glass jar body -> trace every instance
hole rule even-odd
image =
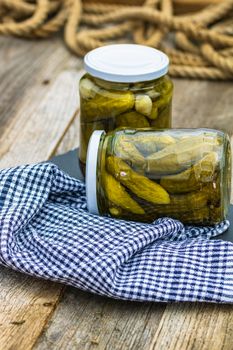
[[[82,169],[86,162],[87,148],[89,139],[93,131],[100,130],[111,131],[119,127],[143,128],[151,126],[160,129],[171,127],[171,109],[173,86],[172,82],[167,75],[155,80],[135,83],[126,83],[110,82],[94,77],[89,74],[85,74],[81,79],[79,84],[80,100],[80,142],[79,157]]]
[[[216,130],[204,129],[182,129],[164,130],[146,129],[142,130],[128,129],[121,130],[119,129],[102,137],[98,151],[97,174],[97,202],[100,215],[106,215],[122,219],[145,222],[152,222],[160,217],[170,217],[181,221],[186,224],[201,225],[212,225],[220,222],[226,218],[230,200],[231,178],[231,155],[229,137],[225,134]]]

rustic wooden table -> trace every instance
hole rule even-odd
[[[0,267],[0,350],[55,349],[85,349],[114,350],[120,349],[197,350],[233,350],[233,305],[226,305],[179,303],[175,304],[123,302],[89,294],[63,285],[34,278]],[[78,146],[78,98],[77,93],[78,81],[82,73],[82,61],[71,55],[64,47],[59,37],[48,41],[25,41],[18,39],[0,38],[0,167],[7,167],[27,163],[37,162],[48,159],[55,154],[59,154]],[[174,113],[174,127],[207,127],[224,129],[233,135],[233,83],[181,80],[175,80]]]

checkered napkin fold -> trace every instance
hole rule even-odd
[[[129,222],[91,215],[87,211],[85,196],[85,185],[79,181],[70,177],[51,164],[45,163],[34,165],[17,167],[0,171],[0,263],[5,266],[35,276],[68,284],[87,291],[115,298],[144,301],[188,301],[233,302],[233,243],[208,239],[225,231],[230,223],[226,221],[215,227],[185,227],[178,221],[167,218],[160,219],[151,224]]]

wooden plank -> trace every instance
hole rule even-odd
[[[38,162],[49,158],[60,141],[71,122],[78,107],[78,81],[83,72],[72,69],[65,69],[58,74],[52,71],[55,75],[50,81],[50,83],[45,85],[41,84],[44,80],[39,73],[40,79],[37,77],[40,83],[29,87],[24,95],[20,99],[13,117],[6,123],[4,118],[1,124],[0,147],[0,167],[5,167],[18,165],[27,162]],[[48,70],[49,64],[54,67],[51,61],[46,61],[46,70]],[[49,58],[53,61],[53,56]],[[10,102],[7,99],[6,104]],[[20,91],[20,84],[18,88]]]
[[[79,291],[72,288],[68,288],[63,299],[59,305],[55,316],[45,332],[35,347],[36,350],[57,349],[61,349],[72,350],[70,349],[82,350],[97,349],[102,350],[107,349],[111,350],[126,349],[146,349],[150,344],[157,329],[165,307],[165,304],[153,303],[142,303],[114,300]]]
[[[67,288],[63,299],[54,314],[45,330],[35,346],[35,350],[56,349],[95,349],[99,350],[112,349],[141,349],[145,350],[153,348],[157,350],[178,349],[194,349],[210,349],[209,344],[217,344],[219,349],[229,349],[232,344],[230,334],[233,327],[233,320],[231,315],[232,307],[224,305],[202,304],[192,304],[188,303],[182,304],[134,303],[117,301],[99,297],[70,288]],[[183,80],[175,80],[174,109],[174,127],[202,127],[219,128],[227,131],[233,136],[232,113],[232,85],[228,83],[206,82]],[[72,124],[67,137],[69,147],[74,145],[71,140],[77,134],[71,129],[76,127]]]
[[[22,103],[18,108],[15,117],[10,124],[4,130],[0,142],[4,145],[1,148],[1,158],[0,167],[15,166],[27,162],[29,163],[42,161],[49,158],[54,151],[63,136],[65,131],[72,121],[78,105],[77,94],[77,88],[75,83],[78,79],[78,74],[71,71],[64,71],[59,75],[51,86],[49,90],[42,100],[36,98],[37,94],[37,89],[32,88],[25,98],[22,99]],[[19,154],[23,154],[25,157],[19,157]]]
[[[29,94],[32,88],[36,91],[36,95],[32,97],[36,100],[42,100],[45,95],[50,88],[50,85],[56,77],[58,73],[64,69],[66,64],[71,67],[74,65],[74,60],[70,59],[69,53],[64,49],[59,41],[51,41],[35,42],[17,39],[1,37],[0,42],[1,49],[0,52],[0,102],[0,123],[1,131],[11,123],[15,116],[15,114],[22,103],[22,98],[26,99],[28,103],[31,98]]]
[[[13,39],[0,38],[1,49],[0,54],[1,67],[0,72],[0,125],[1,130],[0,137],[0,167],[13,166],[25,163],[29,163],[47,159],[54,153],[56,148],[76,114],[78,103],[77,89],[80,73],[76,68],[80,68],[80,61],[70,55],[58,39],[38,42],[29,42]],[[35,342],[51,315],[63,291],[63,285],[37,279],[0,267],[0,330],[1,334],[0,341],[0,349],[23,350],[32,348]]]
[[[183,349],[212,350],[232,350],[233,306],[225,305],[179,303],[168,304],[164,313],[164,305],[157,303],[133,303],[108,299],[77,291],[73,288],[69,288],[56,311],[56,315],[49,323],[46,331],[39,340],[35,347],[36,350],[57,349],[83,349],[114,350],[123,349],[178,350]]]
[[[218,82],[187,80],[176,79],[175,81],[173,105],[173,127],[178,128],[193,128],[200,127],[218,129],[228,132],[231,135],[233,135],[233,125],[232,102],[233,86],[231,82]]]
[[[30,349],[41,332],[44,326],[47,322],[57,303],[62,293],[64,287],[58,284],[39,280],[1,267],[0,272],[0,282],[1,286],[0,295],[0,332],[1,336],[0,341],[0,349],[25,349]]]
[[[232,350],[233,314],[233,305],[194,304],[187,303],[183,304],[179,303],[180,304],[171,304],[167,307],[153,340],[149,349],[152,350],[160,350],[164,349],[169,350],[178,350],[182,349],[189,350],[193,349],[198,350]]]
[[[79,127],[79,113],[78,111],[75,115],[73,120],[68,129],[57,148],[56,149],[54,154],[57,155],[62,154],[78,147],[80,142],[79,137],[80,132]]]

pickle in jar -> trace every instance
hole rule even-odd
[[[182,194],[170,195],[170,203],[166,205],[154,206],[154,208],[157,212],[161,213],[170,214],[177,214],[177,216],[181,213],[202,208],[208,206],[208,194],[204,192],[200,191],[196,191],[185,194]]]
[[[115,143],[115,155],[128,163],[132,164],[135,166],[140,166],[142,167],[145,162],[145,158],[144,157],[139,151],[136,147],[132,141],[131,143],[129,138],[128,138],[124,135],[120,135],[117,139]]]
[[[215,152],[211,152],[205,156],[195,164],[186,170],[178,174],[168,176],[164,176],[159,183],[170,193],[182,193],[194,191],[199,189],[205,184],[209,182],[213,181],[216,169],[218,165],[218,154]]]
[[[158,91],[160,94],[159,99],[158,97],[155,101],[156,106],[157,104],[158,109],[161,109],[167,106],[171,101],[172,96],[173,86],[172,82],[170,80],[164,79],[159,85],[155,87],[156,91]]]
[[[125,127],[138,128],[142,128],[149,127],[150,125],[146,117],[143,115],[133,110],[116,116],[116,126],[119,127]]]
[[[202,207],[204,208],[189,211],[189,212],[180,213],[179,216],[180,217],[173,217],[177,219],[178,219],[185,224],[193,224],[202,225],[209,224],[210,220],[210,211],[208,207]]]
[[[105,192],[108,199],[115,207],[115,212],[113,212],[113,206],[112,211],[117,217],[117,210],[119,210],[118,207],[132,213],[141,215],[145,213],[144,211],[137,202],[133,200],[122,185],[110,174],[104,171],[103,176],[103,180]]]
[[[168,193],[160,185],[144,176],[139,174],[132,169],[124,161],[117,157],[113,156],[108,156],[106,162],[107,169],[110,174],[123,185],[139,197],[149,202],[156,204],[166,204],[170,203],[170,198]]]
[[[148,156],[147,159],[147,169],[148,173],[154,174],[153,173],[162,175],[175,174],[181,172],[185,170],[191,166],[206,154],[212,151],[216,145],[216,140],[212,139],[208,140],[208,142],[204,142],[202,136],[197,136],[191,138],[182,140],[173,145],[169,146],[165,148],[160,151]]]
[[[100,91],[100,89],[91,79],[85,78],[84,78],[80,80],[79,89],[80,89],[80,93],[84,99],[90,99],[95,97],[97,93],[101,92]]]
[[[171,102],[169,102],[168,105],[167,105],[160,109],[158,109],[158,114],[156,119],[150,121],[150,125],[155,128],[160,129],[171,127]]]
[[[160,133],[162,134],[155,135],[152,133],[143,133],[132,137],[132,142],[143,155],[148,156],[168,146],[176,143],[176,142],[175,138],[174,138],[169,135]]]
[[[103,119],[116,117],[118,115],[130,110],[134,107],[134,94],[130,91],[108,91],[103,89],[99,89],[92,98],[81,98],[81,108],[82,118],[85,122],[89,122]]]

